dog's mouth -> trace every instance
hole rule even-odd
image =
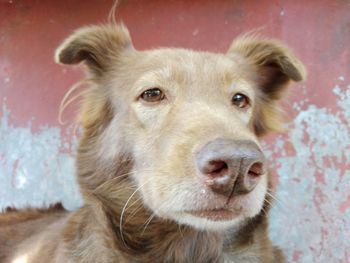
[[[200,210],[188,211],[186,212],[196,217],[205,218],[212,221],[227,221],[232,220],[238,217],[241,213],[242,209],[238,209],[232,210],[224,208],[219,208],[221,209],[204,210]]]

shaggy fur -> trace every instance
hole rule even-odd
[[[84,200],[84,206],[75,212],[67,212],[59,205],[43,210],[31,210],[19,211],[10,209],[0,216],[0,262],[6,263],[91,262],[196,262],[200,263],[231,262],[262,263],[285,262],[280,250],[272,245],[267,235],[270,181],[268,174],[262,175],[258,184],[251,192],[227,199],[212,192],[201,183],[193,161],[196,152],[214,138],[226,138],[234,140],[249,140],[259,145],[260,137],[279,128],[279,111],[277,104],[291,80],[298,81],[305,79],[304,67],[286,47],[276,41],[244,36],[234,41],[227,54],[218,54],[179,49],[158,49],[147,51],[138,51],[134,49],[127,29],[122,24],[81,28],[65,40],[56,53],[57,62],[69,65],[84,62],[92,85],[85,93],[80,118],[84,131],[80,141],[76,163],[77,167],[77,177]],[[227,202],[233,209],[240,208],[240,214],[235,220],[228,222],[211,221],[201,218],[189,217],[187,211],[214,209],[223,202]],[[141,100],[140,95],[145,89],[161,88],[166,96],[166,100],[151,104]],[[236,91],[249,96],[249,107],[243,110],[234,107],[231,103],[232,96]]]

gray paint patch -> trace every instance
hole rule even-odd
[[[334,87],[334,93],[337,97],[338,104],[340,111],[335,113],[326,108],[321,108],[311,105],[305,110],[300,112],[291,127],[287,140],[279,138],[274,146],[270,149],[272,154],[277,154],[281,156],[275,161],[276,171],[279,177],[279,183],[276,194],[279,201],[275,201],[275,205],[270,216],[271,220],[271,238],[287,252],[289,262],[349,262],[350,258],[349,250],[350,246],[350,173],[349,169],[350,159],[350,86],[343,85]],[[288,147],[294,149],[293,154],[288,153],[284,150]]]
[[[82,203],[79,191],[76,184],[74,174],[74,159],[71,154],[61,152],[64,146],[61,137],[61,129],[52,127],[42,127],[38,133],[33,134],[30,124],[25,127],[13,127],[9,122],[10,112],[4,104],[3,109],[4,114],[0,120],[0,210],[8,206],[13,206],[20,208],[28,206],[39,207],[45,206],[57,202],[62,202],[67,209],[74,209],[80,206]],[[66,144],[65,147],[72,146]]]

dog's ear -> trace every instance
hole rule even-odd
[[[257,81],[259,86],[265,94],[267,94],[270,98],[275,100],[280,99],[283,92],[291,80],[296,82],[304,80],[306,75],[304,66],[295,56],[291,50],[276,40],[265,39],[261,39],[256,36],[241,36],[232,43],[228,53],[234,53],[243,56],[249,64],[253,65],[257,71]]]
[[[84,62],[87,66],[91,73],[98,77],[104,72],[108,70],[113,63],[124,50],[133,49],[132,42],[128,31],[124,25],[104,25],[102,26],[90,26],[79,29],[66,39],[57,49],[55,55],[55,59],[57,63],[70,65]]]
[[[230,55],[243,57],[244,61],[252,66],[254,71],[254,79],[257,84],[258,92],[261,98],[258,102],[253,125],[256,134],[259,136],[263,135],[270,131],[280,130],[280,126],[279,115],[280,111],[276,105],[276,101],[282,98],[288,85],[292,81],[298,82],[305,79],[306,73],[304,66],[295,56],[291,50],[276,40],[265,39],[261,39],[257,37],[247,35],[234,40],[227,54]]]

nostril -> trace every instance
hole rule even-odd
[[[227,173],[228,169],[228,166],[226,162],[221,160],[212,160],[214,161],[209,161],[204,170],[204,173],[208,174],[215,177],[220,176],[222,176]]]
[[[262,175],[263,173],[264,175],[264,171],[263,164],[260,162],[255,162],[257,163],[253,163],[249,169],[248,174],[249,175],[252,177],[258,177]]]
[[[228,169],[227,163],[223,161],[211,161],[209,164],[212,166],[213,170],[211,173],[222,173],[220,172],[224,171]]]
[[[256,162],[249,166],[248,171],[243,178],[245,178],[241,181],[240,187],[236,187],[237,193],[245,194],[248,193],[254,189],[260,180],[260,177],[265,173],[264,168],[264,164],[261,162]]]

